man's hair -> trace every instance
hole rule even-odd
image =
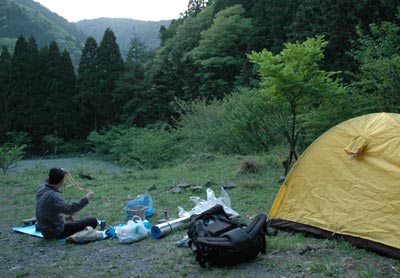
[[[63,180],[65,175],[64,171],[60,168],[51,168],[49,172],[49,176],[48,181],[50,184],[57,184],[62,180]]]

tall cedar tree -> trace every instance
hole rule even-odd
[[[116,104],[118,113],[120,113],[120,120],[127,125],[134,125],[143,127],[148,123],[145,119],[141,117],[144,109],[145,93],[149,88],[149,82],[147,82],[145,68],[148,61],[152,55],[143,42],[136,36],[131,39],[129,46],[127,57],[124,66],[124,71],[117,82],[117,87],[114,101]]]
[[[59,112],[59,116],[64,123],[63,125],[59,126],[57,130],[64,140],[65,139],[67,141],[77,137],[79,133],[80,125],[77,106],[75,100],[77,92],[76,87],[77,83],[77,79],[74,68],[71,58],[70,54],[65,48],[61,54],[61,57],[59,73],[61,85],[63,86],[62,94],[62,98],[64,101],[61,105]]]
[[[115,106],[113,102],[113,96],[115,93],[116,83],[120,75],[123,71],[123,62],[118,44],[117,44],[115,35],[111,29],[107,28],[105,32],[98,48],[97,49],[94,63],[96,68],[96,79],[97,83],[95,87],[95,91],[92,97],[94,111],[93,112],[93,128],[97,130],[106,126],[107,125],[117,123],[118,116],[115,112]]]
[[[9,88],[6,98],[5,105],[5,111],[6,115],[5,120],[5,125],[6,131],[13,131],[20,132],[24,131],[30,133],[35,128],[35,124],[32,120],[32,116],[36,113],[34,105],[34,101],[36,90],[38,67],[37,58],[38,60],[38,51],[37,46],[33,38],[31,38],[29,44],[22,35],[17,40],[11,62],[11,68]]]
[[[96,41],[93,37],[88,37],[84,46],[80,60],[78,71],[77,90],[77,94],[76,99],[79,112],[78,116],[80,123],[80,136],[78,137],[85,138],[89,134],[91,130],[95,129],[94,118],[95,120],[95,108],[94,97],[96,90],[95,88],[98,82],[97,79],[95,61],[98,45]]]
[[[4,127],[5,119],[5,108],[7,92],[8,92],[9,80],[11,65],[11,56],[6,47],[2,47],[2,52],[0,56],[0,133],[1,135],[0,140],[0,144],[4,143],[5,142],[5,138],[3,138],[5,133],[5,125]]]

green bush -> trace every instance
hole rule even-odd
[[[185,154],[185,148],[179,142],[178,136],[176,132],[165,127],[161,128],[137,128],[133,127],[128,129],[115,140],[111,149],[111,151],[121,164],[128,165],[138,166],[142,168],[153,168],[162,167],[168,165],[172,165],[180,159]]]
[[[225,115],[223,103],[220,101],[207,102],[203,100],[199,100],[191,103],[186,103],[178,100],[180,118],[176,123],[179,135],[180,135],[188,146],[196,153],[219,153],[228,154],[243,153],[242,143],[236,135],[234,134],[230,124]]]
[[[224,105],[226,116],[235,135],[235,137],[239,138],[243,149],[248,153],[257,153],[262,152],[267,153],[271,148],[284,140],[281,133],[279,133],[280,117],[279,111],[275,111],[273,107],[270,103],[268,97],[257,90],[253,90],[246,88],[242,88],[225,98]]]
[[[119,126],[115,126],[108,130],[104,130],[100,132],[93,132],[88,136],[88,141],[95,153],[108,159],[116,161],[125,166],[137,166],[143,168],[152,168],[161,167],[175,162],[185,155],[187,149],[180,141],[176,132],[166,126],[147,128],[142,128]]]
[[[96,154],[101,156],[104,158],[117,159],[111,155],[111,150],[115,141],[127,131],[127,127],[123,126],[115,126],[108,129],[104,129],[100,131],[92,131],[89,135],[87,139],[87,143],[90,149],[94,151]]]
[[[42,142],[44,146],[44,148],[48,151],[54,156],[56,156],[60,147],[65,143],[63,139],[54,135],[50,134],[43,137]]]

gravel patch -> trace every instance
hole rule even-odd
[[[72,171],[75,170],[80,170],[84,171],[88,173],[95,172],[102,172],[111,174],[114,173],[118,173],[122,172],[127,169],[119,167],[107,162],[85,158],[59,158],[57,159],[42,159],[22,160],[18,162],[12,167],[7,171],[10,173],[17,173],[36,168],[45,168],[60,167],[65,168]]]

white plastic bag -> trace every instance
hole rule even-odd
[[[119,243],[123,243],[125,244],[139,241],[145,238],[149,235],[149,230],[145,227],[144,223],[141,219],[140,217],[134,216],[132,219],[127,222],[127,225],[122,226],[118,226],[115,228],[115,232],[118,239]]]
[[[207,190],[207,201],[195,196],[191,196],[190,199],[192,201],[196,204],[194,208],[191,209],[191,211],[186,211],[181,207],[178,206],[179,212],[180,217],[190,216],[194,214],[199,214],[213,207],[218,204],[223,206],[225,213],[231,216],[236,216],[240,215],[231,208],[231,203],[230,198],[227,192],[221,186],[221,195],[218,199],[215,195],[213,190],[209,188]]]

